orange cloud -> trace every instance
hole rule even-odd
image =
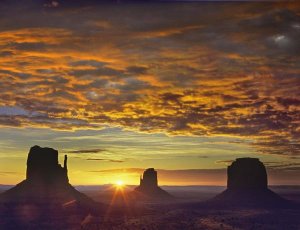
[[[229,21],[228,16],[234,10],[223,6],[224,11],[215,15],[195,13],[195,8],[180,9],[176,5],[168,9],[169,14],[165,15],[166,9],[156,8],[155,17],[141,16],[137,11],[128,16],[126,12],[120,17],[111,18],[104,12],[112,8],[98,8],[107,18],[102,18],[101,14],[82,12],[86,19],[81,22],[76,11],[63,11],[65,14],[52,14],[48,12],[42,16],[62,23],[55,27],[49,20],[39,20],[35,12],[18,28],[7,28],[0,32],[1,91],[0,105],[21,108],[27,112],[23,114],[0,114],[0,124],[4,126],[31,127],[44,127],[67,130],[82,129],[100,129],[107,125],[149,133],[163,132],[169,135],[192,135],[207,136],[228,135],[253,138],[252,146],[257,149],[259,153],[294,156],[300,153],[299,142],[300,85],[299,78],[299,32],[296,25],[299,21],[299,14],[290,5],[272,4],[264,10],[250,13],[251,8],[248,4],[244,6],[238,5],[233,6],[237,14]],[[71,24],[61,18],[70,17]],[[177,16],[178,11],[183,17]]]

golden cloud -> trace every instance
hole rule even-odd
[[[39,23],[32,21],[25,23],[22,28],[7,29],[0,32],[0,75],[0,105],[4,108],[9,107],[26,111],[18,114],[0,113],[0,124],[4,126],[31,127],[44,127],[67,130],[82,129],[99,129],[107,125],[116,126],[143,132],[161,132],[171,135],[228,135],[253,138],[253,146],[263,153],[293,156],[300,154],[300,131],[299,56],[294,52],[300,50],[298,27],[291,27],[300,21],[299,16],[293,8],[275,4],[268,7],[264,12],[246,13],[250,6],[236,7],[238,15],[231,20],[228,19],[228,9],[213,19],[208,20],[209,15],[195,16],[192,9],[171,8],[169,16],[165,16],[162,9],[158,9],[156,19],[146,17],[142,19],[143,28],[139,22],[139,13],[135,12],[126,24],[122,17],[106,20],[92,13],[84,15],[89,23],[83,23],[69,11],[64,12],[64,17],[72,17],[76,25],[62,22],[59,27],[51,27],[49,22]],[[287,45],[277,44],[272,37],[283,33],[288,40]],[[53,21],[61,19],[61,14],[52,14]],[[179,18],[174,14],[179,11],[183,16]]]

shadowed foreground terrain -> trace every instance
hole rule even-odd
[[[181,198],[175,198],[172,202],[142,201],[137,202],[130,200],[129,195],[133,187],[129,187],[122,192],[111,186],[103,187],[89,187],[81,188],[80,190],[97,201],[111,205],[104,211],[96,214],[82,209],[70,206],[68,208],[62,207],[58,209],[44,209],[42,213],[37,213],[36,207],[32,206],[24,206],[12,209],[8,213],[1,212],[0,223],[0,229],[109,229],[134,229],[138,230],[143,229],[237,229],[281,229],[299,229],[300,225],[300,209],[295,207],[285,208],[226,208],[201,206],[203,200],[218,194],[219,188],[203,188],[199,186],[198,188],[180,187],[178,189],[165,187],[164,189],[170,193],[180,197]],[[291,194],[291,198],[295,198],[295,194],[299,194],[300,188],[286,188],[282,187],[276,189],[284,190],[285,198],[289,198],[289,194]],[[194,195],[193,199],[189,199],[190,195]],[[15,215],[11,215],[14,211]]]

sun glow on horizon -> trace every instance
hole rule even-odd
[[[122,180],[118,180],[115,182],[115,186],[119,188],[123,187],[124,186],[124,182]]]

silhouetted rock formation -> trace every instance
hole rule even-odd
[[[58,161],[58,151],[51,148],[42,148],[38,146],[34,146],[30,150],[27,161],[27,171],[25,180],[0,195],[0,229],[73,229],[70,225],[80,226],[81,221],[88,215],[93,214],[98,215],[102,215],[107,207],[105,205],[95,202],[90,198],[83,194],[77,191],[74,187],[69,184],[67,165],[67,155],[65,158],[63,168]]]
[[[140,185],[137,187],[136,187],[134,191],[137,196],[148,198],[171,198],[172,196],[164,190],[162,189],[158,186],[157,173],[154,169],[155,168],[149,168],[143,172],[143,177],[140,178]]]
[[[143,177],[140,178],[140,187],[141,187],[146,190],[153,188],[156,188],[158,186],[157,177],[157,172],[153,169],[155,168],[150,168],[146,170],[145,170],[143,174]]]
[[[65,154],[64,167],[62,167],[58,162],[58,151],[51,148],[42,148],[38,146],[33,146],[30,150],[27,161],[27,168],[26,179],[34,183],[44,183],[51,184],[55,183],[60,184],[64,184],[68,183],[67,166],[67,157]]]
[[[12,188],[0,195],[0,203],[15,204],[34,204],[44,206],[54,205],[62,207],[78,206],[89,208],[93,207],[97,204],[91,199],[85,195],[77,191],[74,187],[69,184],[67,165],[67,156],[65,156],[64,167],[61,166],[58,162],[58,151],[51,148],[42,148],[38,146],[34,146],[30,150],[28,155],[26,179]]]
[[[284,199],[272,191],[268,189],[267,176],[266,168],[263,163],[256,158],[238,158],[228,167],[227,172],[228,176],[227,185],[227,189],[207,203],[211,204],[226,207],[237,207],[241,206],[245,207],[284,207],[290,205],[289,201]]]
[[[265,167],[262,162],[258,161],[260,160],[256,158],[237,158],[230,166],[229,165],[227,170],[228,178],[227,185],[228,189],[267,189],[267,175]]]

